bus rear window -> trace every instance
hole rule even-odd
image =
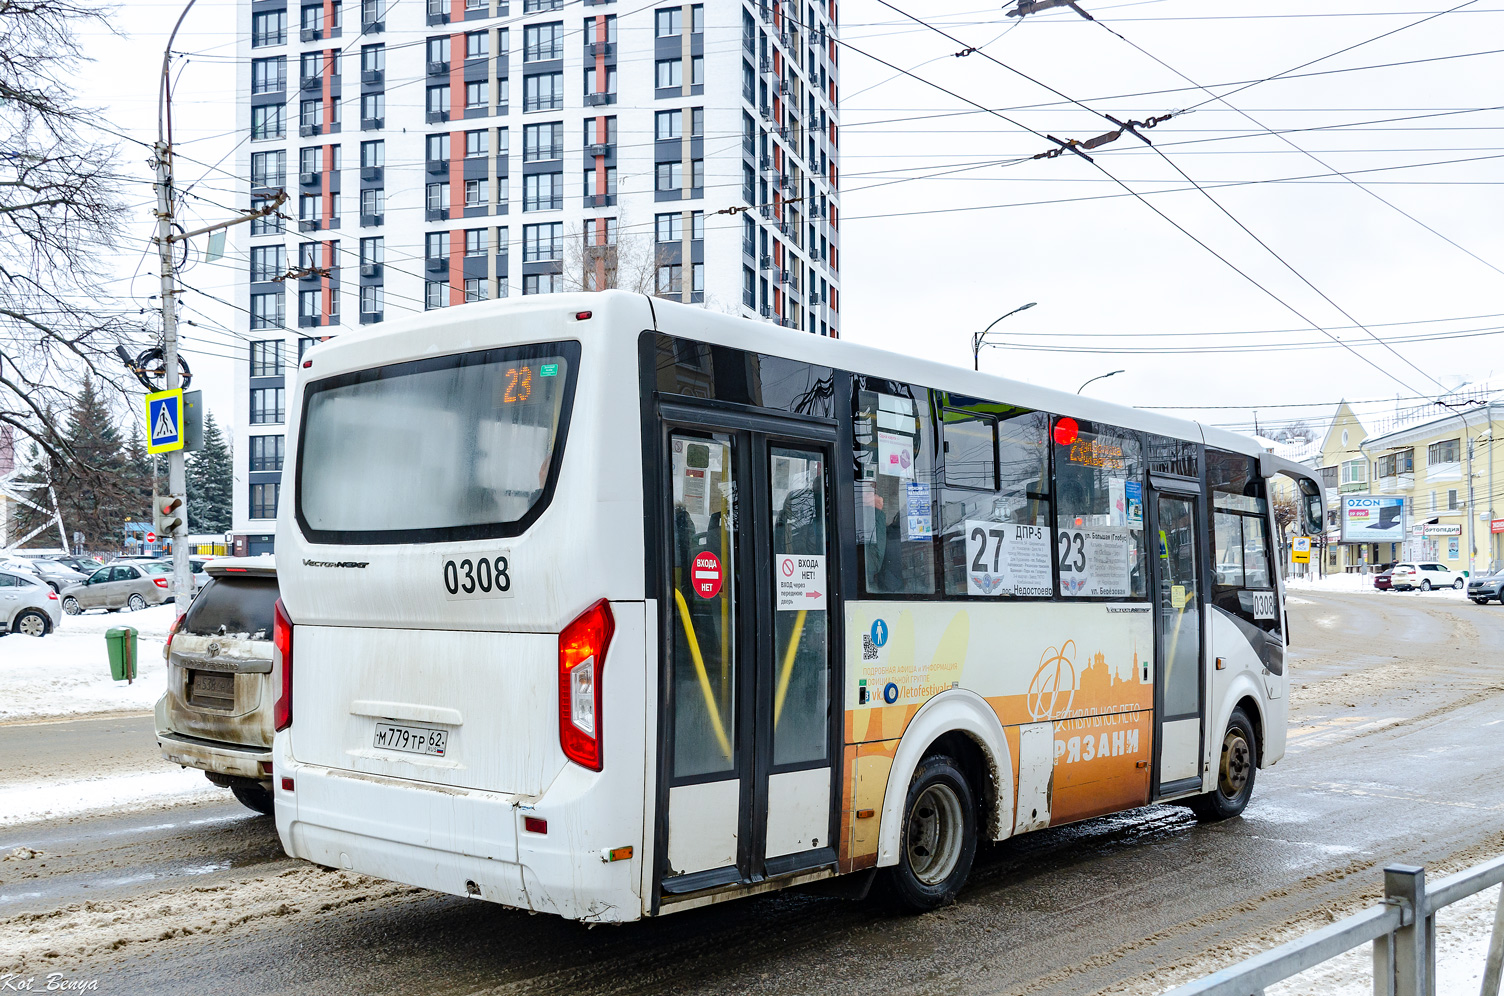
[[[562,450],[572,398],[578,343],[555,343],[470,353],[394,365],[331,378],[310,385],[305,397],[298,458],[297,517],[307,536],[317,543],[398,543],[515,535],[527,527],[548,503]]]

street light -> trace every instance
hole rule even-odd
[[[1036,306],[1037,302],[1029,302],[1018,307],[994,320],[981,332],[973,336],[972,343],[974,359],[974,370],[979,370],[979,352],[985,336],[993,327],[1004,319],[1012,315]]]
[[[1119,369],[1091,378],[1082,384],[1076,393],[1079,395],[1086,386],[1095,381],[1103,379],[1125,372],[1125,370]]]

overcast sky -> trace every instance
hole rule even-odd
[[[842,336],[859,342],[970,365],[970,334],[1022,303],[1038,305],[997,324],[982,369],[1071,391],[1098,373],[1125,371],[1086,389],[1097,397],[1137,406],[1236,406],[1178,413],[1240,428],[1276,427],[1297,418],[1323,420],[1339,397],[1362,402],[1360,415],[1383,416],[1400,396],[1437,396],[1446,387],[1504,373],[1504,238],[1498,193],[1504,180],[1504,51],[1504,11],[1489,0],[1439,6],[1391,0],[1081,2],[1095,23],[1064,7],[1015,19],[973,2],[849,0],[841,9]],[[176,136],[185,154],[212,165],[233,150],[233,0],[199,0],[178,38]],[[125,39],[90,34],[81,95],[129,134],[150,142],[156,127],[156,65],[180,2],[128,0],[115,17]],[[231,337],[207,322],[231,324],[228,311],[201,293],[188,295],[190,355],[214,411],[229,415]],[[135,241],[107,289],[123,308],[155,307],[152,262],[139,263],[151,223],[144,148],[122,144],[122,158],[142,181],[129,188]],[[1030,158],[1057,146],[1041,135],[1085,141],[1115,128],[1106,118],[1144,120],[1188,108],[1149,131],[1153,149],[1128,134],[1081,157]],[[189,206],[199,218],[221,219],[233,184],[224,174],[181,162],[179,184],[199,180]],[[234,279],[229,266],[199,263],[186,279],[205,293],[226,297]]]

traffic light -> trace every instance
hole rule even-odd
[[[183,521],[180,510],[184,503],[182,496],[163,496],[158,499],[154,511],[154,520],[155,530],[158,535],[165,538],[171,536]]]

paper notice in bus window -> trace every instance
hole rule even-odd
[[[824,612],[826,604],[825,555],[802,555],[780,554],[775,557],[776,611],[790,611],[799,610]]]
[[[927,540],[932,537],[932,502],[931,487],[928,483],[910,482],[905,485],[904,495],[905,509],[903,528],[903,539],[908,541]]]
[[[912,399],[888,394],[878,393],[877,398],[879,411],[897,412],[911,416],[915,415],[914,403]]]
[[[1056,544],[1060,573],[1061,594],[1069,596],[1104,597],[1126,597],[1129,592],[1128,554],[1130,538],[1128,532],[1106,529],[1076,529],[1060,531]]]
[[[687,511],[694,515],[707,515],[705,477],[705,471],[693,469],[686,469],[684,474],[682,503]]]
[[[975,596],[1017,595],[1022,596],[1049,596],[1051,575],[1049,530],[1044,527],[982,520],[967,520],[965,524],[968,594]]]
[[[914,475],[913,467],[914,461],[913,437],[892,432],[878,431],[878,473],[906,480],[912,479]]]

